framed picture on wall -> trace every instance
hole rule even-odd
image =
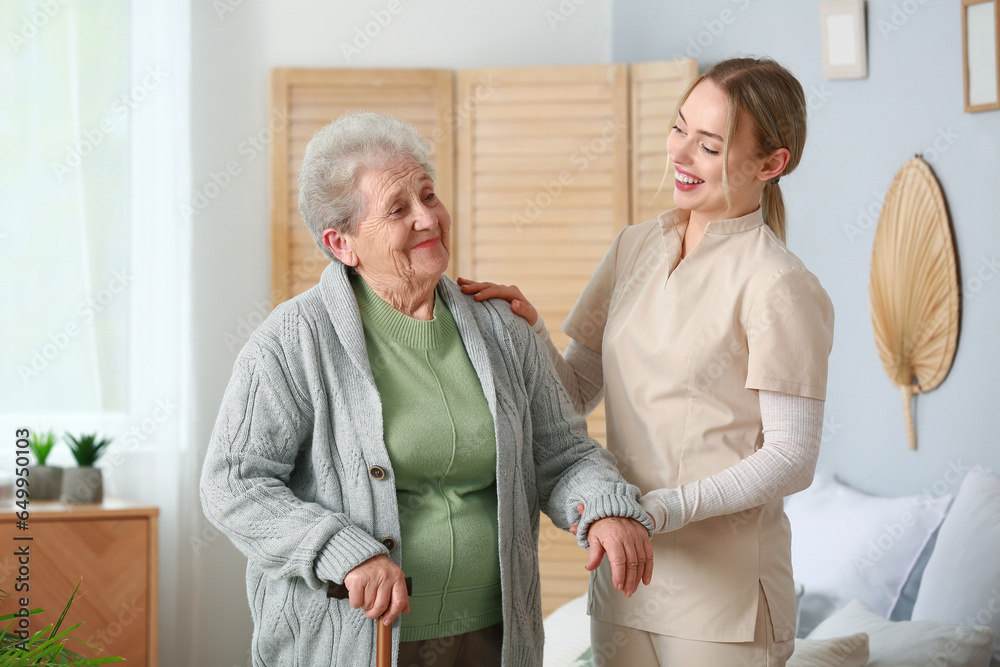
[[[1000,14],[996,0],[962,0],[963,68],[964,109],[968,112],[973,112],[1000,109],[1000,49],[998,49],[998,34],[1000,34]]]
[[[820,3],[820,11],[824,77],[828,79],[854,79],[867,77],[867,54],[865,4],[864,0],[840,0]]]

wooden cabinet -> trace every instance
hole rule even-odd
[[[115,655],[124,657],[130,665],[157,666],[158,508],[110,498],[98,504],[65,504],[57,502],[30,502],[28,530],[19,530],[13,507],[0,508],[0,588],[13,596],[0,605],[0,613],[11,613],[17,610],[17,598],[25,596],[30,599],[29,608],[43,608],[46,612],[30,617],[30,632],[35,632],[56,621],[78,580],[83,580],[63,627],[83,623],[72,635],[104,649],[105,653],[73,642],[68,643],[70,648],[88,657]],[[23,575],[16,551],[25,546],[28,550],[28,591],[16,592],[17,579]]]

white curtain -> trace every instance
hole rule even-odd
[[[126,0],[50,2],[36,0],[0,3],[0,25],[5,39],[0,76],[4,84],[0,114],[0,200],[3,212],[0,227],[0,371],[0,412],[4,415],[127,411],[130,278],[127,184],[130,87],[128,77],[128,16]]]
[[[160,664],[195,664],[190,593],[197,577],[190,541],[198,511],[197,483],[199,468],[189,444],[190,229],[178,212],[190,194],[190,0],[1,0],[0,5],[0,227],[0,432],[13,433],[15,428],[100,433],[114,442],[98,464],[105,470],[105,492],[159,507],[159,588]],[[0,472],[13,460],[13,438],[0,440]],[[57,465],[73,465],[68,449],[58,445],[50,460]]]

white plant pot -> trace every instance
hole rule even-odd
[[[94,467],[78,467],[64,469],[61,497],[62,502],[101,502],[103,497],[103,488],[102,469]]]
[[[63,468],[56,466],[28,466],[29,499],[33,501],[48,500],[56,500],[60,498],[62,488]]]

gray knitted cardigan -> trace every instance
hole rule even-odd
[[[402,551],[393,471],[383,439],[381,402],[370,368],[359,312],[344,266],[335,262],[324,271],[319,285],[281,305],[257,329],[238,356],[211,440],[200,483],[204,513],[248,558],[246,581],[254,628],[252,643],[253,665],[268,667],[374,665],[375,624],[346,601],[326,598],[326,581],[340,582],[351,569],[375,555],[386,554],[399,565]],[[562,529],[580,519],[579,542],[584,547],[590,522],[610,514],[635,518],[651,529],[651,524],[638,502],[639,491],[619,476],[612,457],[587,436],[584,419],[576,413],[535,334],[502,300],[476,303],[447,278],[442,278],[438,288],[454,318],[492,413],[496,431],[499,544],[504,629],[503,664],[508,667],[541,665],[543,637],[537,550],[541,509]],[[393,630],[394,660],[399,636],[398,620]],[[576,503],[585,502],[584,517],[575,515]],[[388,537],[399,545],[391,551],[381,542]]]

